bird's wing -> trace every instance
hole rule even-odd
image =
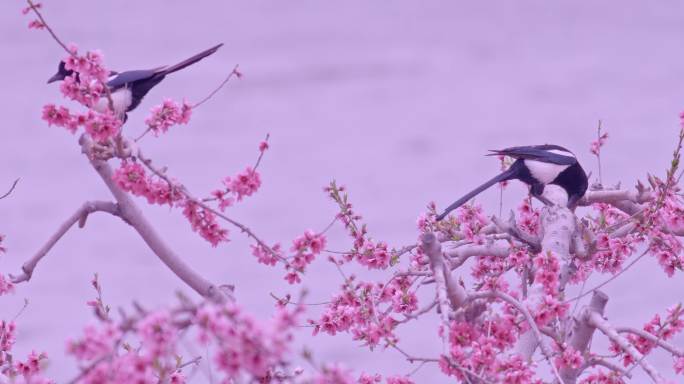
[[[513,147],[500,150],[491,150],[490,155],[503,155],[512,157],[518,159],[528,159],[537,161],[562,165],[572,165],[578,162],[577,160],[571,152],[560,146],[547,144],[545,145],[525,146]]]
[[[146,70],[135,70],[122,72],[118,74],[113,78],[107,82],[107,86],[113,91],[125,86],[127,84],[142,80],[147,79],[155,75],[158,69],[154,69]]]

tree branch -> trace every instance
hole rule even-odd
[[[421,239],[421,247],[424,253],[428,256],[436,284],[438,307],[439,308],[443,327],[443,347],[447,349],[448,341],[449,320],[448,316],[450,311],[449,306],[444,270],[444,266],[441,245],[437,240],[433,233],[425,233]]]
[[[664,379],[660,374],[644,357],[627,339],[620,335],[616,330],[600,313],[591,311],[589,314],[588,322],[594,327],[598,329],[634,359],[651,378],[654,383],[663,383]]]
[[[589,321],[589,315],[592,313],[603,314],[609,297],[604,293],[600,291],[595,291],[588,306],[583,309],[577,318],[573,318],[574,325],[569,334],[567,344],[575,350],[586,356],[588,347],[593,335],[595,328]],[[566,384],[574,384],[577,380],[584,368],[578,368],[564,367],[560,369],[560,374]]]
[[[165,265],[184,282],[202,296],[214,301],[224,301],[227,297],[218,287],[207,280],[192,269],[169,247],[143,215],[141,211],[126,192],[122,191],[115,183],[112,178],[113,173],[109,164],[92,156],[92,142],[87,136],[82,135],[79,141],[83,152],[88,157],[91,164],[107,186],[118,203],[120,216],[130,224]]]
[[[659,346],[674,355],[680,357],[684,357],[684,350],[681,349],[659,338],[652,334],[645,331],[630,327],[615,327],[615,330],[619,333],[631,333],[643,338]]]
[[[86,202],[73,214],[67,219],[38,251],[34,256],[22,265],[22,273],[16,276],[9,275],[13,283],[19,283],[30,280],[34,270],[40,261],[75,223],[79,222],[79,228],[83,228],[85,224],[87,216],[94,212],[106,212],[119,217],[117,205],[113,202],[97,201]]]
[[[584,372],[583,371],[590,367],[597,366],[597,365],[605,367],[613,371],[617,372],[621,375],[631,379],[632,377],[631,373],[622,367],[613,363],[597,357],[593,357],[586,360],[584,364],[580,367],[580,371]]]

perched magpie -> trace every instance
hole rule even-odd
[[[117,114],[126,118],[126,112],[132,111],[139,105],[143,98],[151,89],[162,81],[166,75],[180,70],[191,65],[216,52],[223,44],[221,43],[174,65],[145,70],[136,70],[121,72],[111,71],[107,84],[110,90],[114,111]],[[68,76],[72,75],[73,71],[66,69],[64,61],[60,61],[58,69],[58,72],[48,80],[48,84],[57,81],[63,80]],[[92,108],[97,111],[102,112],[106,111],[109,107],[109,103],[107,97],[102,97]]]
[[[559,185],[568,195],[568,206],[573,208],[584,195],[588,186],[588,177],[573,153],[563,147],[556,145],[545,144],[541,145],[513,147],[500,150],[491,150],[489,155],[505,155],[517,160],[505,171],[473,190],[452,204],[441,214],[436,219],[441,220],[451,212],[491,186],[502,181],[517,179],[529,185],[531,194],[547,204],[551,203],[542,196],[545,186],[549,184]]]

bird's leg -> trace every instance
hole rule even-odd
[[[543,196],[544,186],[544,184],[540,183],[535,183],[530,186],[530,194],[536,198],[544,204],[548,206],[552,206],[555,204],[554,203],[550,201],[550,200]]]
[[[574,194],[569,198],[567,206],[570,210],[574,211],[578,204],[581,197],[575,194]]]

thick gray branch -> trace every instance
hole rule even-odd
[[[180,258],[166,243],[147,220],[128,194],[119,188],[112,179],[113,172],[109,164],[92,156],[92,142],[85,135],[80,138],[81,149],[88,157],[92,166],[100,176],[118,203],[120,216],[134,228],[150,248],[166,266],[184,282],[202,296],[215,301],[223,301],[226,297],[220,289],[197,273]]]
[[[603,314],[609,297],[604,293],[597,290],[594,293],[588,306],[584,308],[576,318],[570,320],[574,322],[568,337],[567,344],[575,350],[586,356],[588,355],[587,350],[596,327],[588,320],[592,313]],[[566,367],[560,369],[560,374],[565,384],[573,384],[577,382],[578,377],[584,369],[581,367],[577,369]]]

